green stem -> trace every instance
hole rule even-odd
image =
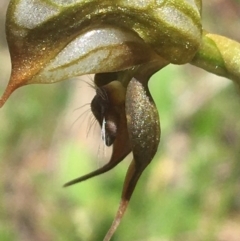
[[[235,41],[219,35],[211,34],[205,31],[203,31],[202,39],[202,43],[199,50],[191,62],[191,64],[195,65],[208,71],[221,76],[231,79],[237,83],[240,88],[240,43]]]

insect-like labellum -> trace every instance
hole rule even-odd
[[[88,179],[92,177],[103,173],[113,168],[129,154],[131,150],[131,145],[129,139],[127,128],[125,109],[125,104],[126,90],[119,81],[113,81],[108,84],[96,88],[96,94],[91,103],[91,109],[95,117],[103,129],[103,123],[105,120],[105,135],[108,140],[104,142],[109,146],[113,145],[113,152],[110,161],[105,165],[99,169],[91,173],[67,183],[65,186],[68,186]]]
[[[108,146],[112,145],[116,137],[121,116],[121,111],[124,111],[125,95],[125,90],[119,81],[114,81],[106,86],[96,88],[96,95],[93,99],[91,103],[91,109],[95,117],[99,123],[102,128],[102,130],[104,137],[104,143]]]
[[[133,77],[125,88],[120,80],[104,81],[104,85],[101,85],[102,81],[98,81],[97,77],[94,82],[101,86],[96,88],[96,94],[91,103],[91,110],[102,128],[104,127],[105,136],[106,138],[105,143],[109,146],[113,144],[113,151],[110,161],[103,167],[93,172],[69,182],[64,186],[69,186],[88,179],[105,172],[111,169],[124,159],[132,150],[133,154],[133,160],[129,167],[125,180],[120,205],[115,219],[111,227],[104,240],[105,241],[109,241],[120,222],[121,218],[123,216],[138,180],[144,170],[152,160],[157,150],[160,139],[160,126],[158,113],[147,87],[147,83],[142,83]]]

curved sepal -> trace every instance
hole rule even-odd
[[[128,130],[129,136],[131,143],[133,155],[133,160],[129,167],[125,180],[120,204],[116,215],[111,227],[108,232],[103,241],[109,241],[117,228],[124,214],[134,190],[137,183],[142,173],[148,165],[152,160],[156,153],[159,144],[160,138],[160,124],[159,119],[158,112],[150,94],[147,85],[133,78],[128,85],[127,89],[126,100],[126,113]]]

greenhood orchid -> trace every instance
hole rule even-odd
[[[120,162],[132,151],[133,158],[126,175],[119,208],[112,225],[105,237],[104,241],[110,240],[116,229],[126,209],[138,180],[142,173],[155,156],[160,140],[160,123],[157,110],[148,88],[148,81],[153,74],[169,64],[183,64],[190,63],[213,73],[230,79],[240,86],[240,43],[225,37],[209,33],[202,28],[201,19],[201,0],[118,0],[114,1],[102,0],[11,0],[8,8],[6,24],[6,31],[12,65],[12,70],[9,83],[0,101],[1,108],[14,90],[22,86],[30,84],[48,84],[87,74],[95,74],[94,81],[96,94],[91,103],[91,110],[102,129],[104,135],[103,140],[107,146],[113,146],[112,156],[107,164],[93,172],[69,182],[65,186],[72,185],[108,171],[114,167]]]

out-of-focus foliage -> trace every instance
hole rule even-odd
[[[140,181],[125,217],[113,240],[186,241],[206,241],[238,241],[240,236],[239,230],[240,220],[240,153],[239,149],[240,135],[239,111],[240,107],[239,91],[230,81],[207,73],[191,66],[183,69],[176,66],[170,66],[153,77],[150,85],[161,116],[162,136],[158,154]],[[89,106],[74,111],[74,109],[90,102],[93,91],[80,77],[79,79],[51,86],[31,86],[18,90],[1,110],[0,115],[0,237],[2,241],[30,241],[101,240],[112,219],[119,199],[119,194],[128,160],[116,168],[113,172],[67,189],[61,188],[62,183],[99,167],[104,150],[100,140],[100,131],[93,126],[86,139],[87,129],[93,124],[87,113],[75,121]],[[204,2],[203,17],[205,29],[240,40],[239,0],[224,0],[218,1]],[[8,1],[0,1],[1,17],[0,61],[1,79],[0,87],[2,91],[10,73],[10,62],[4,35],[4,18]],[[84,81],[91,82],[93,77],[86,77]]]

